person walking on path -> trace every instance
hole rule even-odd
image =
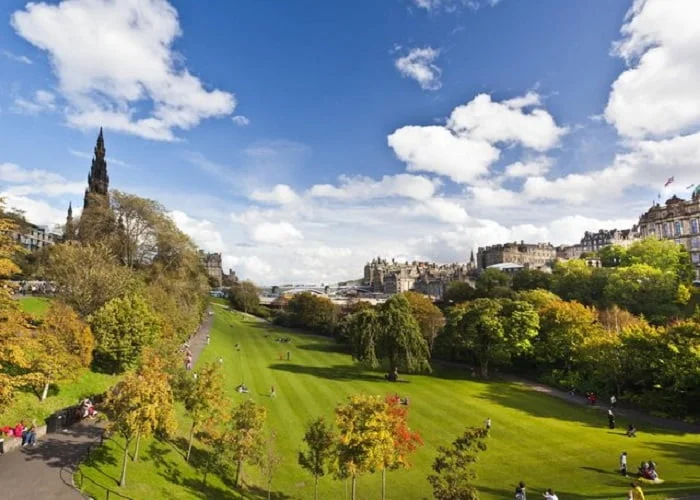
[[[611,429],[615,429],[615,417],[612,408],[609,408],[608,413],[608,418],[609,428]]]
[[[610,404],[612,408],[614,408],[617,402],[616,396],[614,394],[610,396]]]
[[[625,451],[624,450],[620,456],[619,464],[619,468],[621,475],[627,477],[628,473],[627,472],[627,452]]]

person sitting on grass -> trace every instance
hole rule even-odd
[[[626,432],[627,437],[636,437],[636,433],[637,431],[636,427],[632,424],[629,424],[627,430],[627,434]]]
[[[237,392],[244,394],[249,392],[247,387],[246,385],[242,383],[236,388]]]
[[[546,500],[559,500],[557,495],[555,494],[551,488],[549,488],[543,495]]]

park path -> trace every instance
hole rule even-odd
[[[92,420],[80,422],[61,432],[47,435],[38,441],[36,447],[28,447],[0,456],[0,498],[23,500],[76,500],[85,498],[73,486],[73,474],[77,465],[87,454],[91,446],[100,440],[103,428]],[[206,345],[206,338],[213,324],[213,317],[207,313],[195,336],[190,340],[190,348],[195,362]]]
[[[613,409],[616,417],[622,417],[634,423],[642,433],[644,427],[640,428],[640,424],[643,423],[659,428],[665,428],[676,431],[686,433],[700,433],[700,425],[688,423],[676,420],[653,416],[642,412],[627,408],[617,406]],[[527,386],[537,392],[541,392],[566,401],[570,403],[582,406],[592,406],[584,396],[576,395],[571,396],[568,392],[556,389],[548,386],[512,376],[504,376],[501,377]],[[606,413],[609,407],[608,400],[599,400],[599,403],[592,407]]]

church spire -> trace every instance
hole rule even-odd
[[[88,186],[85,193],[84,204],[84,208],[87,208],[90,202],[90,195],[99,195],[108,196],[109,180],[107,172],[107,164],[105,160],[106,151],[104,143],[103,131],[101,127],[94,150],[94,155],[90,172],[88,176]]]
[[[73,222],[73,217],[72,204],[70,201],[69,204],[64,232],[64,240],[66,241],[75,240],[75,230]]]

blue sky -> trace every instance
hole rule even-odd
[[[698,5],[691,0],[599,0],[588,2],[552,0],[397,0],[342,2],[268,2],[132,0],[66,0],[35,3],[10,0],[0,4],[0,187],[8,203],[42,225],[61,223],[69,199],[79,204],[97,131],[104,125],[112,187],[157,199],[166,205],[180,227],[205,249],[223,252],[227,264],[243,276],[265,284],[286,281],[326,282],[360,276],[362,263],[373,255],[464,262],[471,248],[514,239],[562,243],[578,241],[584,230],[630,226],[660,193],[685,195],[700,157],[700,91],[691,82],[700,77],[700,64],[692,55],[700,46]],[[662,190],[664,181],[673,174],[678,181]]]

